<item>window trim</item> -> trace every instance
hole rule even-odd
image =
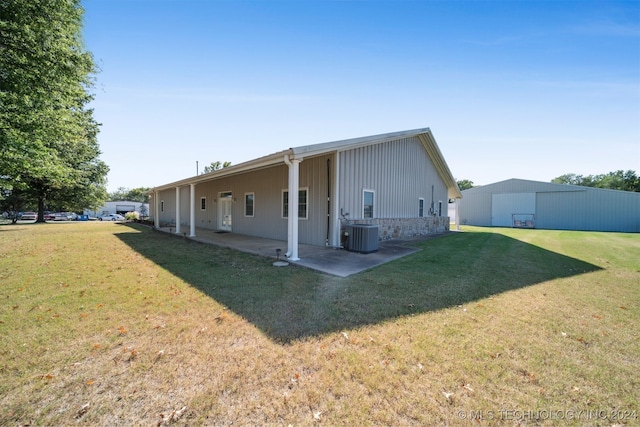
[[[425,199],[421,197],[418,200],[418,216],[419,218],[423,218],[424,216],[424,205]]]
[[[206,197],[201,197],[200,200],[200,210],[202,211],[206,211],[207,204],[206,201]]]
[[[375,190],[365,188],[365,189],[362,190],[362,218],[365,219],[374,219],[375,217]],[[371,216],[365,216],[365,211],[366,207],[365,202],[365,194],[367,193],[371,193],[372,195],[371,212]]]
[[[160,203],[160,212],[164,212],[164,200],[161,200]]]
[[[289,201],[289,193],[290,193],[288,188],[281,190],[281,219],[288,219]],[[309,207],[310,203],[309,194],[309,187],[299,187],[298,199],[300,195],[300,192],[304,191],[306,192],[305,217],[298,215],[299,220],[309,220]],[[287,195],[287,216],[285,216],[285,209],[284,196],[285,192]],[[300,203],[298,203],[298,210],[300,210]]]
[[[245,193],[244,194],[244,216],[250,218],[256,217],[255,216],[255,192],[247,192]],[[251,200],[251,215],[247,214],[248,201],[247,197],[252,195]]]

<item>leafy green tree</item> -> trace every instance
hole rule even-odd
[[[84,49],[81,36],[83,10],[78,0],[0,0],[0,172],[0,189],[38,205],[38,221],[42,222],[45,204],[49,201],[78,209],[99,205],[107,198],[105,186],[108,166],[98,158],[100,154],[97,138],[99,124],[93,119],[93,112],[88,106],[93,97],[88,91],[93,85],[92,75],[95,71],[92,55]]]
[[[464,190],[469,189],[474,187],[473,183],[474,182],[466,179],[462,179],[464,180],[458,180],[457,183],[460,190]]]
[[[220,161],[215,161],[217,162],[212,162],[209,166],[205,166],[203,171],[202,174],[210,173],[221,169],[224,168],[231,166],[231,162],[226,161],[221,163]]]
[[[142,203],[149,203],[149,193],[152,188],[146,187],[142,187],[130,189],[123,187],[119,187],[115,192],[109,193],[108,199],[112,201],[134,201]]]
[[[573,173],[568,173],[570,174],[565,174],[555,178],[550,181],[553,183],[561,184],[576,185],[582,185],[583,177],[582,175],[577,175]]]
[[[571,173],[554,178],[551,182],[555,183],[575,185],[625,191],[640,192],[640,180],[635,171],[631,170],[624,171],[619,169],[618,171],[610,172],[606,174],[582,176]]]

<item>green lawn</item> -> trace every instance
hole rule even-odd
[[[272,260],[202,244],[130,224],[82,223],[0,225],[0,336],[0,425],[127,425],[316,424],[339,425],[448,425],[483,424],[540,424],[637,425],[640,399],[640,234],[628,234],[462,227],[464,231],[417,243],[422,251],[346,279],[321,274],[298,267],[273,268]]]

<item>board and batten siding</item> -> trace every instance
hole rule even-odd
[[[447,189],[426,151],[417,137],[412,137],[343,151],[339,153],[339,208],[349,213],[348,220],[363,220],[363,190],[370,190],[374,192],[374,218],[418,218],[419,198],[424,199],[424,216],[429,216],[428,211],[431,206],[433,185],[433,200],[436,210],[439,202],[442,202],[442,216],[447,217],[448,196]]]

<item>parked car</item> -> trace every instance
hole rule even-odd
[[[51,212],[45,212],[44,215],[44,220],[55,220],[55,213]]]
[[[121,221],[125,220],[125,217],[119,214],[108,214],[99,218],[100,221]]]
[[[54,217],[54,221],[68,221],[75,220],[77,215],[75,213],[71,212],[58,212],[60,213],[56,213]]]
[[[33,212],[25,212],[21,214],[20,220],[25,221],[33,220],[33,221],[37,220],[37,213]]]

